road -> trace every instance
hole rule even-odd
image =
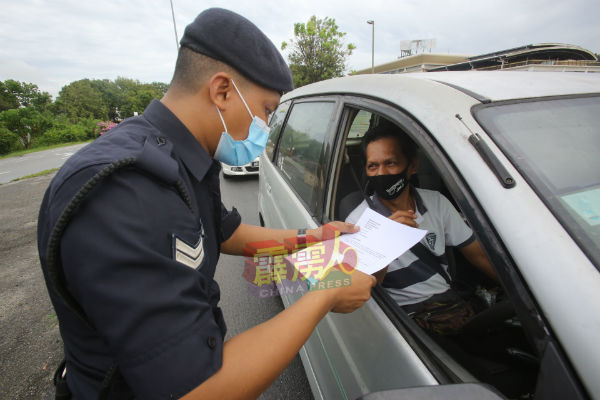
[[[283,310],[282,300],[278,297],[260,299],[248,292],[246,285],[247,281],[242,277],[243,267],[243,260],[239,257],[222,255],[215,277],[221,288],[221,304],[228,327],[228,338],[268,319]],[[259,226],[257,197],[258,183],[258,177],[233,177],[226,180],[221,178],[221,186],[223,201],[228,208],[235,206],[242,216],[242,222]],[[260,398],[264,400],[291,399],[313,399],[308,382],[298,355],[292,362],[284,372]]]
[[[64,162],[67,159],[78,150],[86,145],[87,143],[86,143],[31,153],[20,156],[12,157],[4,159],[0,159],[0,183],[6,183],[18,178],[26,176],[42,171],[60,167]]]
[[[60,339],[57,320],[48,297],[39,265],[36,243],[37,213],[45,190],[54,174],[0,185],[0,298],[0,383],[0,399],[43,399],[51,388],[52,373],[62,358],[62,343]],[[268,319],[284,309],[279,298],[260,299],[247,292],[246,282],[242,276],[243,262],[241,258],[223,255],[219,261],[216,278],[221,287],[221,304],[228,327],[228,338]],[[257,224],[257,192],[258,182],[256,178],[241,178],[222,181],[223,202],[229,207],[234,206],[239,210],[245,223]],[[299,357],[296,357],[274,384],[260,398],[264,400],[279,399],[313,399]],[[67,152],[63,150],[52,150],[58,153]]]

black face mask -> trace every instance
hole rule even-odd
[[[387,200],[392,200],[398,197],[402,192],[404,188],[408,185],[407,173],[408,167],[405,170],[398,174],[370,176],[367,177],[369,183],[380,198]]]

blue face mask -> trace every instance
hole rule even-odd
[[[252,119],[249,129],[248,137],[244,140],[234,140],[228,132],[223,118],[218,107],[217,110],[223,124],[225,131],[223,132],[214,155],[214,158],[226,164],[234,166],[241,166],[251,162],[262,153],[266,145],[269,133],[269,128],[265,122],[257,116],[252,117],[252,113],[236,85],[234,81],[232,80],[234,86],[244,104]]]

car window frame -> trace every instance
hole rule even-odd
[[[273,151],[270,157],[268,155],[265,148],[265,153],[266,157],[269,161],[274,162],[279,145],[280,138],[283,131],[287,123],[288,116],[290,115],[290,110],[293,105],[293,100],[289,99],[284,101],[279,104],[277,108],[272,114],[272,116],[275,115],[280,107],[287,107],[282,123],[278,131],[275,136],[274,141]],[[271,120],[269,120],[269,128],[270,126]]]
[[[332,150],[337,136],[338,126],[336,122],[339,122],[341,111],[341,104],[338,96],[330,95],[322,96],[309,96],[290,99],[291,103],[287,111],[284,121],[278,134],[276,143],[271,161],[276,170],[288,187],[294,194],[314,221],[318,224],[322,223],[326,208],[326,198],[330,184],[331,166],[333,161]],[[320,103],[334,103],[333,111],[329,121],[323,142],[323,148],[327,153],[324,157],[325,165],[323,166],[324,182],[324,189],[320,196],[321,196],[319,209],[314,212],[311,208],[290,183],[289,179],[282,172],[281,168],[277,165],[277,161],[279,154],[282,135],[285,130],[292,112],[297,104],[314,103]]]
[[[505,291],[513,303],[523,326],[524,331],[539,356],[543,355],[547,344],[551,337],[550,332],[532,295],[519,273],[515,263],[483,209],[466,182],[449,157],[432,135],[417,119],[401,107],[376,99],[348,95],[341,98],[341,106],[344,111],[348,108],[363,110],[380,115],[401,126],[430,160],[448,190],[471,225],[475,234],[493,264],[506,266],[496,270]],[[378,283],[372,296],[404,337],[410,336],[413,343],[418,345],[415,349],[425,364],[433,368],[432,372],[440,382],[455,382],[465,378],[460,369],[440,357],[437,349],[443,352],[431,339],[423,340],[423,332],[389,296]],[[332,175],[338,176],[343,162],[343,155],[339,153],[345,144],[345,128],[347,121],[338,125],[336,148],[336,169]],[[331,214],[331,205],[335,188],[329,187],[331,194],[328,198],[328,213]],[[344,113],[345,119],[349,113]]]

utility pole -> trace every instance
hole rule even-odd
[[[173,4],[173,0],[170,0],[171,9],[172,13],[172,17],[173,21],[174,29],[176,44],[177,52],[179,49],[179,44],[177,32],[176,28],[176,24],[175,20]]]
[[[374,74],[374,27],[375,25],[374,20],[368,20],[367,23],[371,25],[372,25],[372,66],[371,71],[372,69],[372,74]]]

